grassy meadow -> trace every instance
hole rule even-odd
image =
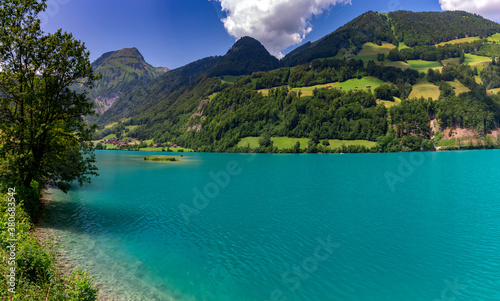
[[[365,43],[362,48],[362,49],[355,57],[356,59],[360,59],[366,62],[370,60],[372,60],[376,61],[377,55],[377,54],[381,53],[388,54],[395,46],[391,44],[386,42],[382,42],[382,45],[380,46],[370,42],[371,43]]]
[[[500,88],[495,88],[497,89],[491,89],[487,91],[489,95],[496,94],[498,94],[500,92]]]
[[[488,36],[488,41],[497,42],[497,43],[500,42],[500,33],[497,33],[493,35],[489,37]]]
[[[470,92],[470,89],[466,87],[461,83],[457,80],[456,80],[452,82],[448,81],[447,83],[454,87],[456,95],[458,95],[462,93],[469,92]]]
[[[358,54],[358,56],[365,56],[376,55],[380,53],[384,53],[386,54],[390,52],[390,50],[394,49],[395,47],[394,45],[383,41],[381,46],[379,46],[373,43],[365,43],[362,48],[362,49]]]
[[[470,54],[465,54],[465,62],[463,63],[473,66],[487,65],[488,64],[491,62],[491,58],[483,56],[481,56]]]
[[[459,64],[459,60],[461,59],[458,58],[451,58],[443,60],[442,61],[443,66],[447,66],[449,64],[453,64],[457,65]]]
[[[301,138],[279,137],[271,137],[274,146],[278,148],[278,150],[288,149],[292,149],[295,145],[298,140],[300,144],[301,151],[307,149],[309,138]],[[339,148],[343,145],[347,146],[354,145],[359,145],[364,146],[370,148],[376,146],[376,142],[369,141],[365,140],[342,140],[334,139],[332,140],[328,140],[330,144],[327,148],[334,149]],[[259,146],[259,137],[246,137],[241,139],[237,145],[237,147],[245,147],[249,146],[252,150]]]
[[[413,89],[409,97],[410,99],[413,98],[418,98],[423,97],[426,99],[431,98],[435,100],[437,100],[438,99],[440,94],[439,87],[431,83],[424,79],[420,79],[417,83],[417,84],[413,86]]]
[[[408,60],[407,62],[410,67],[420,72],[424,72],[426,73],[429,68],[435,69],[439,69],[443,67],[442,66],[439,62],[430,61],[418,60]]]
[[[389,67],[394,67],[399,68],[405,70],[413,67],[409,65],[410,64],[400,61],[393,61],[385,60],[383,63],[384,66]]]
[[[395,101],[394,102],[392,101],[381,100],[379,99],[377,100],[377,104],[382,104],[387,108],[397,105],[401,103],[401,99],[397,97],[394,97]]]
[[[445,42],[441,42],[443,43],[436,44],[436,46],[443,46],[447,44],[457,44],[471,42],[475,41],[480,40],[480,37],[468,37],[466,38],[456,39]]]

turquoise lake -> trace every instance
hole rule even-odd
[[[67,260],[93,273],[103,292],[120,300],[269,300],[430,301],[443,300],[500,300],[500,150],[446,152],[374,154],[303,154],[299,155],[186,153],[180,162],[147,162],[142,157],[159,153],[144,152],[96,151],[100,176],[81,188],[75,185],[68,195],[52,189],[47,195],[52,199],[42,226],[52,230]]]

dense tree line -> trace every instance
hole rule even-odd
[[[384,135],[387,129],[387,124],[385,119],[386,109],[383,105],[377,105],[373,94],[365,91],[345,92],[334,89],[323,89],[315,90],[313,96],[301,97],[284,87],[270,90],[268,97],[254,91],[239,88],[226,89],[214,99],[207,108],[204,115],[205,119],[200,132],[188,132],[180,138],[181,144],[193,147],[218,151],[227,150],[235,146],[242,137],[261,136],[266,132],[271,136],[306,137],[315,136],[318,140],[329,139],[340,139],[349,140],[362,139],[375,141],[378,136]]]
[[[494,58],[492,62],[492,63],[487,66],[481,71],[480,75],[484,85],[487,89],[492,89],[499,88],[500,86],[500,60],[497,62]]]
[[[440,122],[443,128],[456,126],[475,129],[481,133],[485,134],[500,124],[500,100],[498,96],[488,96],[483,85],[478,85],[473,91],[454,96],[443,98],[437,101],[435,109],[437,118]]]
[[[484,56],[493,58],[500,57],[500,44],[487,43],[483,43],[474,53],[474,54]]]
[[[442,81],[453,81],[456,79],[460,81],[463,85],[467,87],[471,90],[475,90],[478,84],[475,78],[478,74],[478,71],[476,67],[473,68],[467,65],[460,65],[450,64],[442,68],[442,71],[430,69],[429,68],[427,73],[426,78],[429,82],[433,83],[439,87]]]
[[[387,58],[393,61],[420,60],[418,59],[429,61],[440,61],[444,59],[453,58],[458,58],[463,56],[463,52],[462,48],[458,45],[446,45],[442,46],[417,46],[410,48],[406,48],[401,50],[395,49],[391,50]]]

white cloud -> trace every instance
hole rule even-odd
[[[213,0],[220,2],[223,10],[227,16],[221,20],[229,34],[236,38],[240,38],[244,36],[250,36],[260,41],[272,55],[280,58],[284,55],[280,52],[289,46],[299,44],[312,29],[310,21],[313,16],[318,15],[329,9],[336,4],[350,4],[352,0]]]
[[[442,10],[461,10],[473,13],[476,13],[482,16],[495,21],[500,21],[500,0],[439,0]]]

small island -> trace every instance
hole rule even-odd
[[[168,156],[150,156],[148,157],[144,157],[144,160],[149,161],[160,161],[164,162],[171,161],[178,161],[180,160],[176,157]],[[183,157],[183,155],[178,156],[181,157]]]

